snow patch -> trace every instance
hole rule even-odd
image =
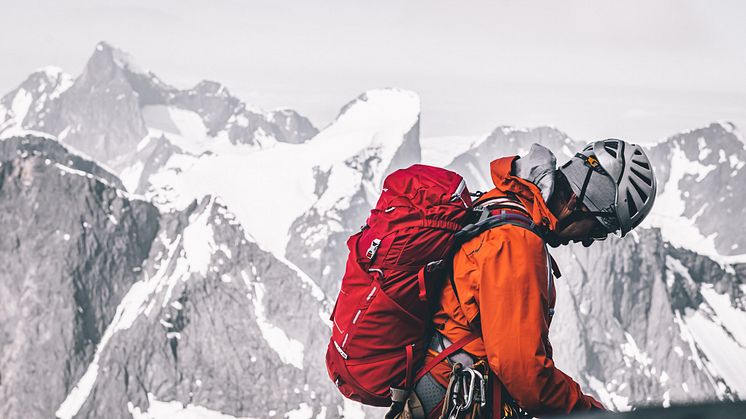
[[[211,260],[216,248],[213,228],[209,224],[209,220],[214,199],[211,197],[208,205],[201,213],[190,215],[189,224],[183,232],[184,236],[183,247],[186,254],[185,257],[188,262],[190,267],[190,271],[199,273],[203,276],[207,274]]]
[[[298,408],[287,412],[285,415],[285,419],[311,419],[313,416],[313,408],[306,403],[301,403]]]
[[[126,168],[121,172],[119,177],[127,191],[134,192],[139,184],[140,179],[144,166],[141,161],[137,161],[132,165]]]
[[[617,411],[627,411],[631,410],[631,406],[629,404],[629,398],[615,393],[608,390],[600,380],[591,375],[586,375],[589,387],[597,394],[600,400],[599,401],[607,408]]]
[[[733,306],[731,302],[731,297],[727,294],[721,294],[717,292],[712,284],[703,284],[700,290],[702,296],[717,317],[716,322],[720,324],[727,332],[731,334],[734,340],[743,347],[746,348],[746,311],[741,310]]]
[[[265,289],[263,284],[258,281],[258,277],[252,279],[242,270],[242,277],[245,284],[254,292],[247,294],[253,304],[257,324],[263,337],[268,344],[278,355],[283,362],[294,366],[299,369],[303,369],[304,345],[300,342],[287,336],[283,330],[268,321],[264,304]]]
[[[253,419],[248,417],[243,417],[239,418],[200,406],[189,403],[185,405],[181,402],[177,401],[166,402],[157,400],[153,394],[148,393],[148,409],[144,411],[138,407],[134,406],[133,402],[127,402],[128,410],[134,419],[171,419],[175,418],[184,419]]]
[[[732,389],[742,398],[746,397],[746,376],[741,372],[746,370],[746,347],[743,346],[728,333],[729,329],[720,324],[718,320],[707,315],[701,310],[686,309],[686,316],[683,321],[698,345],[706,355],[710,362],[708,366],[712,367],[716,375],[723,378],[727,385]],[[742,332],[744,323],[739,325]],[[720,390],[720,386],[715,386],[716,390]],[[727,311],[721,306],[721,310]]]
[[[19,88],[14,97],[11,103],[10,109],[13,114],[15,119],[20,126],[26,117],[27,114],[33,101],[33,97],[31,93],[22,88]]]

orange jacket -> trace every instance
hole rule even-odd
[[[464,244],[454,257],[454,282],[458,295],[458,299],[447,282],[434,320],[436,328],[453,343],[472,331],[483,336],[464,347],[466,351],[477,357],[486,357],[492,370],[498,377],[507,391],[523,409],[536,416],[589,410],[594,407],[601,408],[600,403],[581,392],[579,385],[554,365],[548,333],[556,297],[548,253],[542,239],[527,229],[511,225],[505,225],[486,231]],[[535,223],[554,229],[557,221],[546,205],[537,186],[530,182],[511,174],[512,163],[516,157],[506,157],[491,162],[491,173],[495,188],[485,196],[503,196],[508,192],[514,194],[528,211]],[[444,361],[433,369],[432,374],[442,384],[446,384],[450,369]],[[428,361],[435,354],[428,353]]]

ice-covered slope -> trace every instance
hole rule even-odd
[[[160,207],[182,208],[195,198],[207,194],[219,195],[257,241],[280,256],[284,254],[288,238],[287,233],[293,221],[314,205],[323,211],[342,205],[356,193],[364,180],[373,190],[379,186],[384,172],[396,158],[407,134],[418,127],[419,99],[416,94],[396,89],[371,90],[346,106],[335,121],[311,140],[301,144],[276,143],[258,152],[252,148],[231,146],[198,155],[182,153],[172,155],[159,171],[149,176],[150,187],[146,193]],[[366,164],[371,167],[367,173],[363,173],[362,167]]]
[[[708,126],[692,130],[675,135],[651,149],[651,157],[659,183],[659,195],[650,217],[645,224],[660,227],[666,239],[679,246],[691,249],[724,262],[746,262],[746,225],[746,150],[734,125],[730,123],[714,123]]]

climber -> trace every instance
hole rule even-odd
[[[535,143],[527,155],[500,158],[491,163],[491,176],[495,187],[478,199],[476,205],[489,208],[491,214],[519,214],[534,224],[513,223],[486,230],[462,245],[453,258],[453,272],[443,291],[433,322],[435,329],[423,370],[419,375],[404,415],[416,418],[457,417],[519,417],[523,414],[538,416],[567,414],[605,408],[598,401],[582,392],[579,385],[554,365],[548,331],[554,312],[555,297],[554,279],[559,276],[559,269],[546,248],[579,242],[586,246],[613,233],[623,237],[642,222],[650,211],[656,196],[656,183],[650,161],[640,146],[615,139],[592,142],[557,170],[553,152]],[[470,394],[469,389],[477,393],[468,404],[470,409],[481,406],[482,410],[475,415],[466,411],[465,397],[454,393]],[[490,375],[490,389],[480,396],[479,375]]]

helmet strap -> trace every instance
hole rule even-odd
[[[582,211],[583,200],[589,183],[593,168],[589,167],[582,186],[580,193],[570,214],[564,217],[558,221],[557,228],[557,233],[561,232],[571,224],[576,221],[584,217],[587,213]]]

